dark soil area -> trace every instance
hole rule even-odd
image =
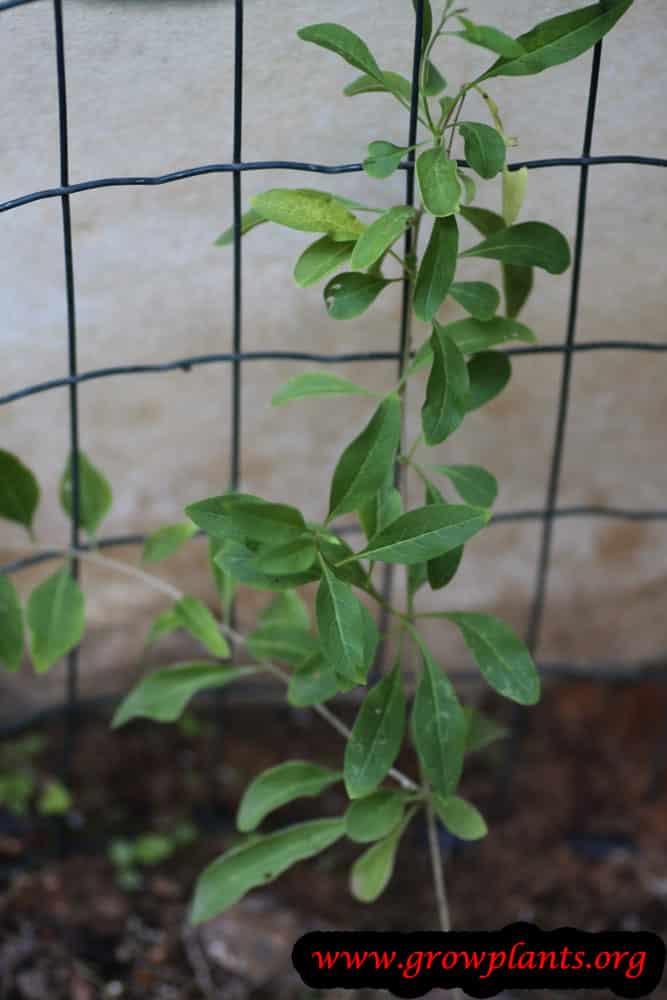
[[[74,803],[67,820],[68,857],[59,857],[64,822],[0,811],[0,872],[4,880],[0,908],[0,995],[7,1000],[93,1000],[112,997],[169,999],[206,997],[291,1000],[319,995],[302,984],[290,966],[291,947],[298,936],[310,929],[436,930],[425,828],[415,821],[400,848],[394,881],[376,904],[367,908],[355,902],[347,890],[348,870],[361,848],[345,840],[311,863],[304,864],[194,933],[186,924],[189,897],[198,872],[233,841],[235,808],[248,780],[265,767],[288,758],[304,758],[340,766],[341,740],[311,713],[224,702],[197,709],[186,727],[135,723],[114,733],[101,715],[80,721],[70,785]],[[650,930],[667,938],[667,781],[663,780],[652,799],[646,798],[657,740],[667,712],[667,688],[655,684],[632,687],[572,682],[548,686],[541,705],[526,712],[529,729],[518,751],[509,811],[498,815],[497,780],[504,745],[498,744],[472,756],[461,790],[489,817],[490,834],[482,843],[462,844],[442,832],[453,926],[458,929],[493,930],[520,918],[548,929],[568,924],[586,930]],[[304,800],[277,813],[274,825],[343,811],[345,794],[336,785],[320,801]],[[61,750],[62,726],[49,725],[35,767],[45,774],[54,772]],[[143,859],[122,865],[125,855],[143,838]],[[574,995],[598,999],[612,994],[588,990]],[[182,831],[184,822],[198,828],[194,840]],[[497,716],[507,708],[495,701],[487,707]],[[652,996],[667,999],[665,980]],[[526,990],[521,997],[556,996]],[[406,756],[401,764],[409,771],[413,762]]]

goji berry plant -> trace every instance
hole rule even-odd
[[[423,138],[410,149],[374,135],[362,167],[378,183],[414,160],[421,198],[419,206],[381,204],[372,207],[311,188],[273,188],[256,196],[241,222],[241,235],[267,222],[318,235],[295,262],[294,278],[304,288],[326,279],[323,304],[332,318],[350,322],[363,314],[392,282],[409,288],[415,318],[429,328],[416,352],[407,337],[401,377],[383,397],[328,371],[294,376],[273,396],[275,406],[329,394],[367,396],[370,415],[334,466],[323,520],[311,523],[296,507],[236,491],[191,503],[184,523],[164,526],[148,537],[143,553],[146,564],[169,556],[200,528],[209,538],[209,563],[221,599],[221,621],[201,602],[145,571],[105,557],[93,548],[63,551],[64,564],[30,593],[26,613],[30,652],[36,672],[43,672],[78,643],[84,630],[84,597],[67,561],[76,556],[140,578],[171,599],[152,626],[149,639],[183,628],[198,639],[210,657],[161,669],[141,680],[116,710],[116,727],[140,716],[165,722],[177,719],[193,694],[263,671],[284,681],[289,705],[315,709],[342,737],[340,770],[311,761],[289,760],[255,777],[243,796],[236,819],[243,838],[202,873],[195,890],[192,919],[199,922],[220,913],[250,891],[346,837],[363,846],[350,874],[351,892],[362,901],[375,901],[390,880],[400,839],[417,814],[425,811],[441,927],[450,927],[436,822],[463,839],[483,837],[486,825],[477,808],[456,794],[467,755],[497,735],[490,721],[463,705],[419,628],[423,618],[436,618],[460,632],[488,685],[521,706],[536,703],[541,685],[529,651],[507,625],[488,613],[448,609],[426,614],[415,611],[415,596],[422,587],[443,591],[457,572],[467,542],[488,524],[498,487],[493,475],[478,466],[429,463],[423,453],[448,441],[469,414],[499,395],[511,376],[510,360],[495,348],[513,341],[534,342],[534,333],[517,318],[530,293],[536,268],[558,276],[570,266],[569,244],[558,230],[540,221],[519,221],[528,171],[507,168],[506,150],[516,142],[505,134],[500,111],[487,89],[497,77],[533,75],[576,58],[597,43],[629,8],[633,0],[607,0],[549,19],[517,38],[469,19],[449,0],[437,18],[424,0],[417,112]],[[349,97],[379,91],[410,110],[413,85],[401,74],[380,67],[365,42],[346,27],[324,22],[301,29],[300,38],[336,54],[361,73],[344,90]],[[84,454],[71,456],[61,481],[60,500],[71,515],[73,461],[80,484],[80,523],[92,540],[112,501],[108,482]],[[31,528],[40,490],[33,475],[15,455],[0,453],[0,514]],[[343,816],[314,819],[264,833],[256,831],[271,813],[299,797],[314,797],[337,782],[343,784],[350,802]],[[443,40],[489,49],[496,61],[478,77],[451,90],[436,64],[436,46]],[[0,578],[0,656],[9,669],[17,668],[23,655],[24,610],[7,576]],[[238,584],[277,593],[246,638],[230,627],[230,608]],[[391,667],[376,683],[366,683],[381,636],[368,604],[384,605],[397,654]],[[387,606],[377,588],[376,568],[382,564],[401,564],[406,570],[406,607]],[[491,283],[456,279],[459,261],[479,258],[499,261],[504,298]],[[428,369],[418,438],[404,441],[406,394]],[[350,731],[327,705],[331,698],[356,687],[368,687]],[[476,182],[500,178],[502,212],[475,206]],[[367,541],[354,551],[335,529],[344,514],[356,517]],[[405,740],[413,742],[419,772],[409,776],[394,767]],[[423,484],[423,505],[409,510],[405,485],[409,473]],[[228,639],[247,648],[256,666],[231,666]],[[315,629],[296,589],[316,584]],[[462,309],[464,316],[443,325],[438,313],[448,297]],[[410,710],[408,659],[416,651],[420,666]],[[461,503],[446,498],[436,478],[460,496]],[[233,227],[216,242],[232,243]],[[454,157],[462,142],[465,167]],[[465,226],[481,235],[470,243]]]

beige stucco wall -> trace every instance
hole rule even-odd
[[[72,182],[113,175],[155,174],[232,158],[233,11],[227,0],[67,0],[65,6]],[[159,187],[116,188],[76,194],[72,199],[80,370],[231,349],[232,256],[211,243],[232,217],[232,177],[209,175]],[[408,0],[273,3],[247,0],[243,159],[307,159],[324,163],[359,161],[370,138],[404,142],[407,125],[400,108],[383,95],[344,99],[340,90],[355,72],[330,54],[298,41],[294,32],[305,23],[335,18],[368,39],[381,65],[410,73],[412,12]],[[223,365],[174,374],[118,377],[80,387],[81,444],[113,481],[116,499],[104,533],[144,531],[178,517],[183,505],[225,487],[230,447],[230,380]],[[568,518],[557,525],[541,657],[585,660],[639,658],[666,648],[666,525]],[[664,431],[667,416],[664,354],[594,353],[576,356],[561,496],[562,503],[664,508],[667,489]],[[578,334],[580,340],[665,338],[665,171],[623,165],[593,169]],[[297,403],[277,411],[268,404],[275,388],[304,365],[290,362],[251,362],[243,371],[243,488],[267,497],[299,504],[310,518],[324,515],[328,474],[369,404],[355,400]],[[59,202],[54,198],[0,216],[1,392],[66,373],[66,320]],[[389,289],[367,315],[346,324],[327,319],[318,287],[300,292],[291,279],[292,262],[309,239],[306,235],[267,226],[244,239],[244,348],[333,352],[395,348],[398,339],[399,289]],[[6,12],[0,23],[0,200],[58,183],[57,117],[51,4],[44,2]],[[432,460],[483,463],[502,480],[498,511],[543,503],[561,364],[556,355],[517,360],[510,388],[493,405],[471,416],[454,439],[435,450]],[[666,154],[664,47],[667,9],[661,0],[638,0],[605,43],[594,153]],[[538,77],[492,81],[509,132],[520,136],[516,159],[580,154],[590,55]],[[540,532],[535,524],[493,525],[467,546],[468,557],[447,595],[424,597],[423,606],[497,609],[521,629],[526,625]],[[134,669],[148,615],[161,606],[159,598],[118,578],[85,570],[92,628],[83,657],[83,686],[111,690]],[[61,388],[0,409],[0,446],[16,451],[39,473],[45,495],[36,526],[47,543],[65,541],[68,526],[56,503],[56,485],[67,451],[67,392]],[[382,185],[358,174],[326,178],[275,171],[243,175],[244,200],[265,187],[318,185],[361,200],[401,202],[403,174]],[[562,168],[531,172],[524,218],[542,218],[573,236],[578,170]],[[546,344],[563,338],[570,278],[540,274],[524,318]],[[517,34],[542,17],[580,5],[572,0],[480,0],[470,8],[476,18]],[[200,541],[160,570],[203,597],[209,594]],[[484,67],[487,55],[454,42],[439,59],[452,84]],[[392,385],[394,363],[340,366],[340,372],[379,390]],[[1,524],[0,556],[22,543],[20,530]],[[27,673],[9,684],[24,697],[42,697]],[[264,598],[244,591],[240,617],[247,622]],[[480,182],[481,203],[498,207],[499,186]],[[442,641],[442,662],[460,662],[460,649]],[[471,97],[469,115],[482,120],[485,109]],[[53,692],[63,679],[60,665],[47,682]],[[417,426],[419,394],[412,393],[411,423]],[[17,577],[25,590],[44,573]],[[493,264],[468,272],[497,276]],[[448,304],[442,317],[458,315]]]

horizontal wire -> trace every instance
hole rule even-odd
[[[38,201],[86,191],[110,187],[133,186],[157,186],[202,175],[219,173],[273,170],[287,170],[334,175],[363,171],[363,164],[359,162],[346,164],[330,165],[296,161],[275,160],[271,161],[230,162],[205,165],[157,175],[102,178],[40,190],[0,203],[0,212],[5,212]],[[630,155],[610,155],[590,157],[567,157],[514,162],[508,165],[509,170],[517,170],[525,167],[532,169],[566,166],[632,164],[650,166],[667,167],[667,159]],[[469,166],[465,160],[461,159],[457,163],[463,167]],[[408,169],[408,163],[403,161],[398,169]]]
[[[0,406],[37,394],[66,386],[119,375],[153,374],[179,370],[187,372],[196,367],[219,363],[231,363],[237,361],[299,361],[326,364],[379,361],[396,361],[400,354],[396,351],[374,352],[352,352],[337,354],[323,354],[295,351],[256,351],[239,353],[225,352],[191,356],[167,362],[112,366],[80,373],[75,376],[64,376],[31,385],[4,395],[0,397]],[[582,352],[600,350],[617,350],[667,352],[667,343],[619,341],[610,341],[584,342],[575,345],[573,350]],[[508,348],[502,352],[514,356],[563,353],[567,348],[560,344]]]
[[[656,521],[667,520],[667,510],[646,510],[595,505],[572,505],[557,508],[552,515],[557,518],[587,517],[642,521]],[[0,574],[14,573],[42,563],[64,558],[62,549],[52,548],[36,553],[0,566]],[[84,552],[98,548],[102,549],[143,544],[149,536],[144,533],[134,533],[97,539],[94,543],[81,543],[78,547],[79,551]],[[539,521],[552,516],[539,508],[494,513],[487,525],[491,526],[501,523],[529,521]],[[358,524],[347,524],[335,530],[339,535],[346,536],[360,533],[361,529]],[[204,533],[199,530],[194,537],[203,537]]]

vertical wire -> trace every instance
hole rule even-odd
[[[416,143],[418,116],[419,86],[419,77],[421,57],[424,8],[424,0],[415,0],[415,33],[414,37],[408,146],[414,147]],[[399,346],[398,377],[402,376],[404,368],[404,356],[410,333],[411,309],[411,279],[405,275],[402,285]],[[407,155],[405,202],[410,207],[414,206],[415,174],[415,149],[411,148]],[[385,605],[390,605],[394,579],[394,564],[385,564],[383,570],[382,595]],[[381,674],[385,666],[387,645],[386,640],[381,643],[373,676]],[[404,241],[404,259],[408,260],[413,248],[413,234],[411,227],[406,230]],[[383,606],[380,616],[380,632],[385,635],[389,622],[389,612]],[[402,473],[401,464],[397,462],[394,471],[394,481],[396,488],[400,488]]]
[[[241,359],[242,327],[241,323],[242,291],[241,272],[242,264],[241,241],[241,171],[237,168],[233,174],[233,227],[234,231],[233,256],[233,351],[236,356],[232,364],[232,434],[230,468],[230,484],[233,491],[238,488],[240,479],[241,407]],[[243,48],[243,0],[235,0],[234,97],[233,140],[233,162],[237,165],[241,163],[242,147]]]
[[[575,340],[578,316],[587,204],[589,165],[585,162],[580,169],[576,227],[569,303],[556,424],[542,523],[542,530],[534,593],[527,635],[527,644],[532,656],[536,653],[544,616],[549,571],[551,566],[553,546],[553,528],[560,484],[567,421],[569,406]],[[509,788],[519,747],[525,732],[526,718],[521,708],[515,705],[512,714],[512,732],[499,781],[499,807],[506,807],[509,796]],[[588,158],[591,153],[599,81],[602,47],[601,41],[594,48],[588,97],[582,156]]]
[[[54,20],[57,72],[58,118],[59,139],[60,183],[63,187],[69,185],[69,153],[67,99],[62,0],[54,0]],[[70,376],[77,376],[77,353],[75,291],[70,204],[69,195],[63,194],[61,198],[66,290],[67,319],[68,367]],[[69,397],[69,430],[71,485],[70,545],[74,549],[78,548],[80,540],[80,492],[78,391],[76,382],[71,382],[68,389]],[[63,778],[66,784],[70,776],[79,696],[78,686],[79,662],[79,650],[77,646],[67,656],[67,706],[63,752]],[[75,580],[79,579],[79,560],[73,558],[70,569]]]

